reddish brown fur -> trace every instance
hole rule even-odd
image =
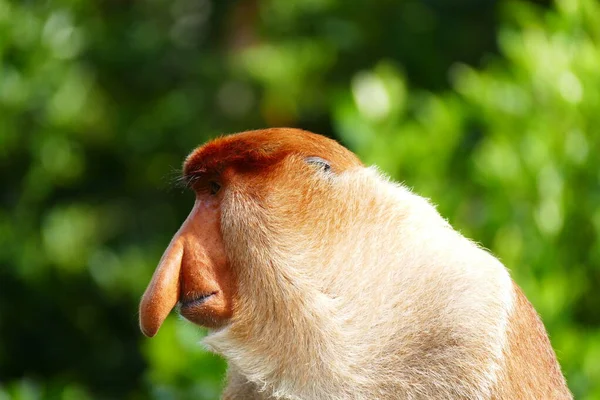
[[[278,128],[243,132],[238,134],[222,137],[196,149],[185,161],[183,172],[185,176],[189,177],[198,174],[220,174],[229,167],[233,167],[237,172],[251,171],[255,173],[267,168],[275,166],[280,161],[292,154],[305,157],[318,156],[326,158],[331,164],[333,171],[340,172],[353,166],[362,165],[356,156],[342,147],[334,141],[313,133],[296,129]]]
[[[495,389],[493,399],[569,399],[573,398],[568,390],[543,324],[536,312],[519,287],[515,284],[516,297],[514,309],[509,320],[508,345],[504,352],[505,370]]]

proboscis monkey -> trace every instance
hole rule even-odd
[[[504,266],[493,256],[452,229],[429,202],[381,175],[376,169],[364,167],[355,155],[330,139],[301,130],[284,128],[251,131],[220,138],[196,149],[185,161],[183,177],[196,196],[194,207],[166,250],[140,304],[140,326],[145,335],[154,336],[167,316],[178,303],[181,316],[210,330],[203,343],[228,361],[228,380],[223,399],[572,399],[541,320],[518,287],[513,282]]]

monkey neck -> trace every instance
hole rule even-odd
[[[204,343],[227,359],[231,368],[241,372],[247,380],[272,393],[293,393],[302,398],[318,398],[324,387],[331,387],[335,381],[341,386],[335,391],[342,391],[356,376],[357,361],[348,356],[353,353],[345,347],[350,342],[341,328],[342,324],[336,314],[339,309],[336,301],[317,290],[300,276],[294,274],[292,269],[274,266],[270,270],[278,272],[253,280],[251,285],[240,278],[240,298],[246,300],[236,305],[239,312],[229,327],[206,338]],[[251,286],[252,293],[242,293]]]

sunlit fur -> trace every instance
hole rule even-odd
[[[318,155],[306,150],[293,152],[294,143],[314,139],[314,135],[294,130],[254,132],[256,147],[271,140],[291,140],[291,151],[264,164],[227,173],[220,209],[221,231],[229,263],[237,280],[237,294],[231,320],[227,325],[210,333],[203,343],[228,361],[228,382],[223,397],[227,399],[536,399],[571,398],[544,329],[535,312],[513,282],[504,266],[493,256],[452,229],[428,201],[382,175],[378,170],[339,156],[339,145],[321,138],[324,150]],[[214,142],[211,152],[196,151],[187,161],[188,173],[204,158],[214,157],[220,145],[228,147],[231,142]],[[306,156],[318,156],[332,162],[331,172],[306,162]],[[253,144],[252,134],[242,138],[246,147]]]

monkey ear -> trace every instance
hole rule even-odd
[[[309,157],[305,158],[305,162],[316,167],[320,169],[324,172],[332,172],[330,163],[326,160],[322,158],[314,156]]]

